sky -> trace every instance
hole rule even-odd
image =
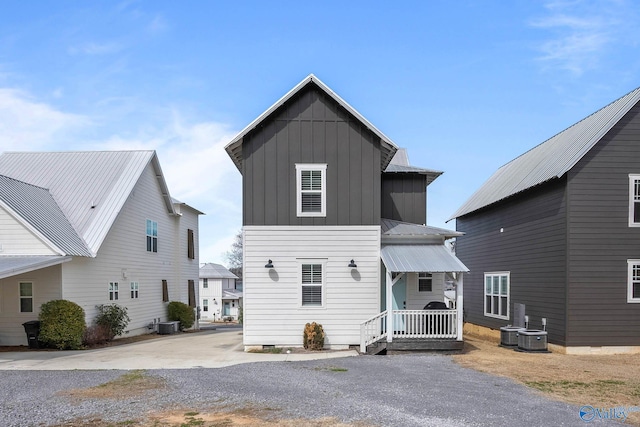
[[[497,168],[625,94],[640,86],[640,2],[621,0],[583,1],[480,0],[476,1],[274,1],[55,1],[6,2],[0,15],[0,151],[46,151],[156,149],[172,196],[206,213],[200,220],[200,261],[226,264],[225,254],[241,226],[241,176],[223,148],[242,129],[309,74],[317,76],[399,146],[407,149],[412,165],[445,172],[428,187],[428,224],[455,230],[455,221],[445,222]]]

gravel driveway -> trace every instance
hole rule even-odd
[[[26,426],[45,425],[98,416],[106,420],[121,421],[144,418],[145,413],[175,408],[200,411],[246,407],[278,409],[273,414],[279,418],[309,418],[334,417],[345,422],[361,421],[381,426],[584,426],[576,407],[546,399],[532,391],[507,379],[477,372],[457,365],[446,355],[421,354],[367,356],[299,362],[275,362],[253,363],[214,369],[163,370],[148,371],[149,375],[163,377],[167,383],[167,388],[150,392],[146,395],[123,399],[96,399],[75,401],[57,392],[65,390],[95,386],[119,377],[125,371],[5,371],[0,374],[0,426]]]

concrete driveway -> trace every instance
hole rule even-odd
[[[145,369],[170,369],[217,368],[245,363],[271,361],[297,361],[334,358],[358,355],[356,351],[309,353],[275,354],[247,353],[243,351],[241,328],[224,327],[217,330],[205,330],[201,332],[172,335],[141,342],[94,350],[68,351],[39,351],[5,352],[0,353],[0,370],[89,370],[112,369],[124,370]]]

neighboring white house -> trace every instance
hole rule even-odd
[[[226,317],[237,320],[242,302],[242,290],[237,288],[236,284],[237,276],[232,273],[222,265],[213,263],[204,263],[200,269],[200,298],[201,318],[205,320],[220,320]]]
[[[0,345],[25,345],[27,341],[22,323],[37,319],[41,304],[54,299],[68,299],[78,304],[85,310],[87,324],[91,324],[96,314],[95,305],[114,303],[127,307],[130,318],[128,333],[132,335],[148,332],[150,325],[167,319],[166,302],[175,300],[189,303],[195,310],[198,299],[196,283],[198,276],[198,210],[171,198],[155,151],[116,151],[112,152],[39,152],[5,153],[0,156]]]

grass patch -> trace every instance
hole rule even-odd
[[[318,367],[314,368],[314,370],[319,371],[341,372],[346,372],[349,370],[346,368],[335,366],[325,366],[323,367]]]
[[[73,398],[80,399],[118,399],[127,398],[140,395],[150,390],[160,389],[166,387],[165,380],[148,375],[145,370],[134,370],[106,383],[91,388],[71,390],[63,393]]]
[[[256,349],[252,350],[249,350],[250,353],[257,353],[276,354],[280,354],[283,352],[283,348],[269,347],[271,348],[264,348],[260,350]]]
[[[525,381],[524,384],[545,393],[560,395],[565,395],[570,392],[575,393],[584,393],[592,396],[601,397],[605,397],[613,393],[623,393],[634,396],[640,396],[640,384],[628,381],[616,380],[596,380],[587,382],[563,380],[557,381]]]

